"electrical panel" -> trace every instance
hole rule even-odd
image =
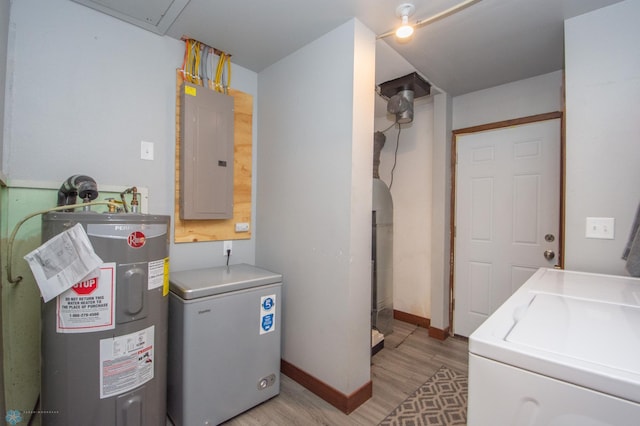
[[[234,166],[234,101],[233,97],[196,85],[185,82],[181,87],[180,134],[180,218],[184,220],[228,219],[233,217]]]

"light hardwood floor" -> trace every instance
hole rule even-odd
[[[394,325],[394,332],[385,338],[385,347],[372,358],[372,366],[373,396],[350,415],[346,415],[286,376],[282,375],[280,395],[226,422],[225,426],[250,426],[317,425],[337,426],[348,425],[376,425],[439,369],[443,365],[463,373],[468,374],[468,344],[465,338],[449,338],[442,342],[429,337],[426,329],[395,320]]]

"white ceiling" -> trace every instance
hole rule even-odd
[[[454,96],[558,70],[563,67],[563,20],[622,0],[481,0],[456,14],[418,29],[410,42],[398,43],[393,36],[383,40],[434,85]],[[259,72],[326,33],[355,17],[376,34],[381,34],[395,27],[399,21],[395,13],[397,6],[406,2],[414,3],[416,10],[410,21],[423,20],[461,2],[461,0],[190,0],[182,12],[169,28],[167,35],[176,38],[187,36],[232,54],[232,62],[248,69]],[[394,75],[394,59],[393,50],[377,48],[376,84],[404,75]]]

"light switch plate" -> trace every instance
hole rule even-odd
[[[152,142],[141,141],[141,159],[146,160],[153,160],[154,158],[154,143]]]
[[[614,232],[615,220],[614,218],[598,217],[586,217],[586,224],[585,237],[595,239],[614,239]]]

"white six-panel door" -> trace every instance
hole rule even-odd
[[[454,333],[467,337],[523,283],[540,267],[552,267],[557,264],[559,251],[558,238],[560,215],[560,119],[555,119],[474,133],[456,135],[457,158],[456,169],[454,275]]]

